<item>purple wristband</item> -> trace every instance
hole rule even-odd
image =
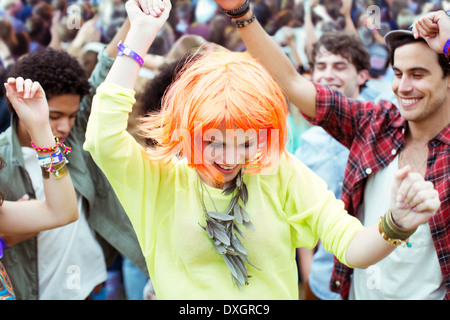
[[[4,249],[8,248],[8,247],[4,241],[3,238],[0,237],[0,260],[3,256],[3,248],[6,248]]]
[[[116,56],[120,56],[125,55],[135,60],[139,65],[140,66],[142,66],[144,62],[143,58],[138,54],[132,50],[130,49],[120,41],[117,47],[119,51]]]
[[[443,48],[443,53],[447,58],[448,60],[449,56],[450,44],[450,39],[448,39],[445,44]]]

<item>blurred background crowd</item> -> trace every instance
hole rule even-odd
[[[309,74],[309,54],[313,44],[323,32],[334,30],[343,30],[357,33],[371,55],[371,75],[378,78],[388,70],[388,55],[384,45],[383,37],[388,31],[396,29],[407,29],[417,17],[427,12],[440,9],[449,10],[449,1],[431,0],[252,0],[252,5],[257,18],[271,36],[275,38],[300,72]],[[3,81],[7,73],[17,59],[31,52],[48,47],[63,49],[76,56],[89,75],[96,63],[96,57],[102,46],[111,40],[126,18],[126,13],[123,0],[0,0],[0,75]],[[233,51],[244,51],[245,47],[237,31],[231,24],[230,20],[222,11],[213,0],[174,0],[170,18],[151,47],[141,74],[144,84],[147,79],[152,79],[160,66],[177,60],[189,50],[207,42],[217,44]],[[2,87],[0,106],[0,133],[9,125],[9,117],[4,104],[4,91]],[[305,8],[312,11],[310,15],[305,16]]]

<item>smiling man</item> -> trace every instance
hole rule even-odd
[[[363,101],[367,100],[365,96],[375,96],[381,94],[373,89],[365,88],[365,83],[369,79],[370,59],[369,53],[359,38],[342,31],[325,32],[314,45],[311,56],[312,72],[312,80],[317,83],[329,86],[335,90],[339,91],[348,98]],[[350,150],[335,139],[320,126],[312,126],[300,135],[301,146],[295,151],[295,155],[326,182],[329,189],[333,191],[336,197],[340,198],[345,169]],[[325,250],[321,243],[316,250],[300,249],[300,260],[303,260],[301,268],[308,269],[305,263],[312,258],[309,275],[303,279],[305,290],[305,299],[312,299],[333,300],[340,299],[340,295],[329,290],[329,283],[334,262],[333,255]]]
[[[336,31],[334,32],[328,32],[322,35],[318,41],[314,45],[311,57],[311,62],[313,66],[312,73],[312,80],[323,85],[327,85],[343,93],[347,98],[358,99],[365,83],[369,78],[370,56],[367,50],[359,39],[344,32]]]
[[[330,287],[344,298],[365,299],[450,299],[450,264],[449,260],[450,224],[449,150],[450,142],[450,69],[447,47],[446,55],[442,53],[450,36],[450,23],[446,13],[440,11],[421,18],[418,25],[428,25],[427,29],[433,29],[425,39],[415,37],[411,31],[394,31],[386,36],[386,42],[390,49],[396,74],[392,87],[399,104],[398,108],[388,101],[374,102],[361,102],[349,99],[338,92],[316,83],[311,82],[299,75],[277,45],[254,18],[251,9],[238,16],[232,17],[249,52],[263,64],[276,79],[289,98],[312,123],[321,126],[350,150],[341,197],[350,213],[358,217],[367,225],[378,222],[380,212],[389,210],[389,190],[397,170],[408,165],[411,171],[421,174],[426,183],[432,183],[442,202],[437,214],[425,224],[420,226],[410,239],[409,246],[397,248],[388,258],[366,270],[356,269],[352,279],[352,270],[340,264],[336,264]],[[244,0],[215,0],[222,8],[231,12],[245,7]],[[413,207],[408,210],[421,211],[420,207]]]

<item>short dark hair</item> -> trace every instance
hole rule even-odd
[[[397,48],[407,44],[413,43],[417,43],[422,42],[427,43],[424,39],[420,37],[416,39],[412,36],[406,35],[406,34],[403,36],[397,37],[389,42],[390,54],[390,59],[391,65],[394,65],[394,55],[395,51]],[[450,75],[450,64],[444,54],[440,54],[436,53],[438,60],[439,65],[440,65],[443,72],[443,77],[446,77]]]
[[[51,48],[47,48],[41,51],[36,51],[27,55],[17,61],[8,76],[11,77],[21,77],[39,82],[45,92],[47,99],[51,99],[52,97],[67,94],[74,94],[82,97],[89,92],[90,86],[85,70],[81,66],[75,57],[63,50],[58,50]],[[10,110],[16,118],[17,116],[13,108],[8,104]]]
[[[357,71],[368,70],[370,69],[370,56],[368,51],[360,39],[353,35],[351,35],[341,31],[331,31],[323,34],[317,42],[313,46],[311,61],[313,65],[316,63],[316,56],[319,50],[322,46],[328,51],[334,54],[340,55],[345,58],[354,65]]]

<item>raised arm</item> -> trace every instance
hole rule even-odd
[[[76,196],[70,176],[66,170],[64,161],[58,162],[59,157],[55,155],[52,169],[47,165],[48,172],[42,174],[49,177],[44,179],[45,201],[29,201],[17,202],[5,201],[0,208],[0,233],[27,233],[36,232],[65,225],[78,219],[78,209]],[[35,146],[39,148],[54,148],[56,144],[49,122],[49,113],[44,91],[38,82],[34,82],[20,78],[9,78],[5,86],[7,96],[20,119],[26,127]],[[53,161],[49,153],[38,150],[39,157]]]
[[[151,44],[169,16],[171,5],[170,1],[166,0],[150,1],[143,1],[133,0],[126,3],[126,9],[130,23],[130,27],[127,36],[123,42],[124,46],[133,51],[142,58],[146,55]],[[126,88],[133,89],[141,66],[133,59],[125,55],[117,57],[105,81],[107,83],[114,83]]]
[[[284,91],[290,101],[308,116],[315,117],[315,103],[316,91],[315,87],[311,82],[300,75],[289,60],[276,43],[266,32],[256,19],[245,27],[238,28],[241,36],[250,54],[261,62],[275,79]],[[246,1],[243,0],[215,0],[215,2],[225,10],[233,10],[242,7]],[[232,20],[233,21],[247,21],[253,17],[253,13],[251,9],[243,16]]]

